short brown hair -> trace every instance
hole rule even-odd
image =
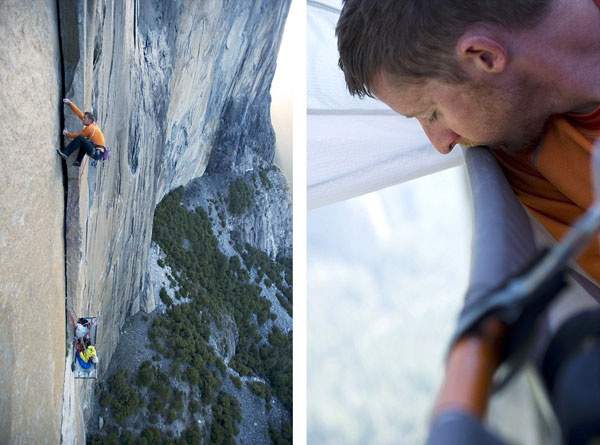
[[[95,118],[92,112],[85,112],[84,115],[84,117],[88,117],[92,122],[95,122]]]
[[[417,83],[434,78],[456,83],[463,81],[465,77],[454,56],[454,49],[458,40],[470,26],[480,23],[490,24],[513,30],[532,28],[540,22],[550,8],[551,0],[344,0],[344,5],[335,31],[338,39],[339,65],[344,73],[347,86],[352,95],[373,97],[370,85],[375,75],[381,70],[393,75],[401,83]]]

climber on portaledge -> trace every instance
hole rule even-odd
[[[78,351],[80,359],[86,364],[92,363],[97,364],[99,360],[98,361],[97,353],[95,347],[91,344],[91,340],[87,338],[83,338],[83,345],[81,346],[81,350]]]
[[[88,337],[89,339],[89,335],[90,321],[84,318],[79,318],[75,326],[75,333],[76,341],[80,343],[84,337]]]

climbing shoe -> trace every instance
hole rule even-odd
[[[81,162],[77,161],[76,160],[73,164],[73,166],[77,166],[77,167],[81,166]]]
[[[67,155],[62,152],[62,151],[57,149],[56,151],[62,159],[66,160],[68,157]]]

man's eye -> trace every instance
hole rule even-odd
[[[434,111],[428,119],[429,123],[432,123],[436,121],[438,117],[437,112],[438,111]]]

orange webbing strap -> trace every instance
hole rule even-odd
[[[444,380],[433,413],[434,418],[446,410],[460,410],[481,418],[485,415],[492,384],[494,374],[501,362],[503,342],[506,336],[506,328],[496,317],[485,321],[478,333],[465,335],[454,344],[448,356]]]
[[[77,318],[78,319],[77,315],[73,309],[67,306],[67,312],[72,323],[75,328],[76,322]]]

